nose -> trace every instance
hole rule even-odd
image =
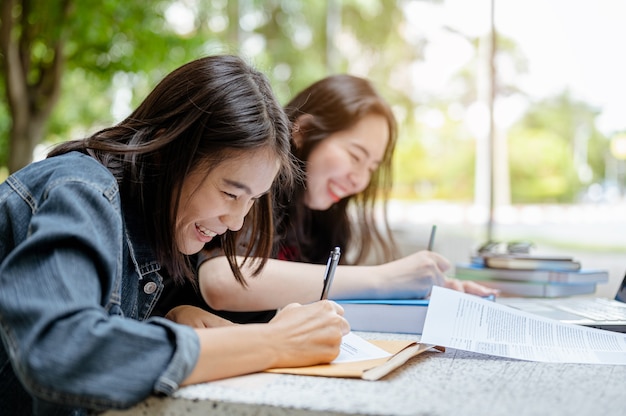
[[[245,215],[234,213],[229,212],[221,217],[222,223],[227,226],[228,229],[232,231],[237,231],[241,229],[244,223]]]
[[[237,231],[241,229],[244,223],[245,217],[249,211],[252,206],[252,200],[248,204],[242,203],[227,212],[220,217],[223,224],[227,226],[229,230],[233,231]]]
[[[358,193],[364,190],[369,184],[371,175],[369,170],[366,168],[355,168],[350,174],[349,178],[350,182],[354,189],[355,193]]]

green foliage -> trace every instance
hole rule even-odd
[[[82,136],[114,122],[137,104],[164,75],[185,62],[203,55],[228,52],[240,54],[268,75],[281,102],[286,103],[296,91],[331,73],[348,72],[369,78],[394,107],[398,116],[400,137],[394,163],[395,195],[402,198],[470,201],[473,197],[475,153],[475,140],[459,117],[450,117],[448,108],[454,103],[463,112],[480,96],[477,86],[478,54],[451,79],[449,88],[433,96],[413,91],[410,74],[412,64],[422,59],[428,39],[416,37],[407,40],[403,31],[407,23],[401,7],[407,0],[335,0],[331,1],[277,0],[216,0],[212,1],[132,0],[72,1],[69,18],[62,21],[61,1],[31,0],[30,20],[38,23],[30,59],[45,62],[49,61],[56,40],[64,42],[65,69],[61,97],[48,123],[47,141],[54,142]],[[597,110],[564,94],[543,102],[531,103],[527,114],[508,134],[513,202],[572,202],[588,182],[602,179],[609,142],[594,127]],[[498,36],[498,60],[507,60],[518,75],[526,71],[527,63],[514,41]],[[6,165],[7,133],[11,122],[4,99],[0,104],[0,165]],[[587,145],[584,160],[591,168],[592,178],[581,178],[573,156],[581,158],[580,143]],[[438,127],[429,127],[420,118],[423,111],[439,111],[443,121]],[[512,79],[498,81],[499,97],[520,93]],[[175,9],[191,17],[183,31],[168,18]],[[465,37],[476,52],[480,41]],[[131,98],[119,105],[120,91]],[[36,80],[38,74],[34,72],[28,75]]]
[[[609,140],[595,128],[595,119],[599,112],[587,104],[574,100],[566,90],[559,95],[534,104],[528,111],[525,116],[509,133],[509,150],[511,169],[511,184],[513,202],[521,203],[540,202],[575,202],[577,196],[590,183],[604,177],[605,158],[608,153]],[[579,175],[579,168],[586,165],[591,168],[591,177],[586,177]]]
[[[76,132],[89,131],[112,122],[111,110],[115,85],[111,81],[121,73],[126,74],[124,86],[132,92],[131,106],[136,105],[162,76],[184,62],[207,53],[233,52],[243,55],[268,75],[281,102],[287,102],[295,93],[316,80],[334,72],[353,72],[351,56],[341,54],[334,60],[328,52],[331,43],[341,49],[341,39],[351,38],[358,48],[350,53],[368,57],[359,74],[370,78],[389,101],[409,109],[413,104],[406,91],[390,88],[388,78],[394,65],[407,64],[419,55],[418,49],[404,47],[398,30],[403,18],[399,7],[390,7],[388,1],[353,0],[338,2],[342,30],[333,38],[327,38],[328,2],[318,2],[273,0],[198,2],[196,8],[188,10],[195,14],[192,30],[182,35],[175,32],[166,17],[168,8],[174,4],[185,6],[172,0],[151,1],[148,8],[143,1],[124,2],[117,0],[105,0],[95,7],[87,2],[76,2],[66,29],[67,70],[64,76],[63,93],[50,121],[48,141],[64,140]],[[228,24],[220,30],[210,22],[220,19]]]
[[[109,82],[91,72],[78,68],[66,73],[62,87],[62,93],[59,102],[50,118],[46,142],[54,143],[85,136],[97,128],[113,123],[111,111],[111,88]]]
[[[512,203],[571,202],[576,194],[579,185],[576,181],[571,148],[568,142],[562,137],[547,130],[520,129],[512,132],[509,136],[509,157],[512,199]]]
[[[419,123],[407,123],[405,127],[400,134],[399,141],[394,158],[394,197],[405,199],[413,199],[424,200],[441,199],[459,201],[467,201],[473,198],[474,178],[475,142],[470,137],[461,123],[446,118],[439,128],[431,128]],[[442,118],[445,112],[440,111]]]
[[[9,115],[9,111],[5,100],[0,100],[0,167],[7,165],[8,145],[8,132],[10,128],[11,120]],[[4,81],[0,85],[0,96],[5,97],[4,88]],[[3,180],[0,176],[0,181]]]
[[[200,53],[204,39],[192,32],[187,36],[178,35],[167,22],[164,15],[166,9],[173,2],[165,0],[139,1],[104,0],[97,3],[97,7],[91,2],[79,1],[75,3],[71,20],[67,28],[68,38],[66,46],[68,69],[80,68],[110,81],[112,74],[120,71],[125,72],[149,71],[156,68],[165,73]]]
[[[441,199],[453,201],[471,202],[474,196],[475,148],[475,142],[472,140],[457,140],[450,143],[445,153],[446,157],[438,163],[435,161],[433,168],[439,173],[439,191],[436,195],[436,199]]]
[[[394,155],[393,172],[395,183],[394,188],[394,196],[398,198],[407,199],[413,199],[420,195],[430,193],[432,186],[429,180],[419,181],[417,178],[423,177],[423,172],[425,169],[423,162],[427,160],[427,154],[421,142],[414,137],[402,137],[401,135]]]
[[[280,101],[285,103],[298,91],[309,85],[312,81],[324,77],[328,72],[326,26],[326,2],[286,1],[268,1],[256,0],[249,8],[244,8],[242,17],[247,23],[242,33],[243,51],[253,59],[255,66],[267,74]],[[250,48],[255,40],[262,43],[262,48]]]
[[[165,74],[181,64],[206,53],[206,45],[211,36],[206,29],[196,27],[185,35],[178,34],[166,20],[165,11],[175,2],[171,0],[134,1],[104,0],[96,3],[84,1],[68,1],[69,9],[67,18],[63,19],[65,2],[32,0],[28,1],[16,1],[15,11],[26,15],[30,26],[17,26],[15,32],[24,34],[23,41],[30,41],[30,61],[34,63],[28,75],[31,85],[36,84],[52,59],[56,47],[60,45],[64,62],[62,77],[62,95],[48,122],[47,141],[66,140],[73,137],[75,132],[83,132],[112,122],[111,109],[114,86],[112,80],[120,74],[129,74],[130,83],[126,86],[133,92],[133,103],[142,99],[148,89]],[[4,122],[9,110],[0,105],[0,152],[4,159],[7,153],[6,145],[10,125]],[[0,69],[0,78],[5,76]]]

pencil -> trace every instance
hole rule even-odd
[[[437,225],[433,225],[431,229],[431,231],[428,246],[428,251],[432,251],[434,246],[434,242]]]

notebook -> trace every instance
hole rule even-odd
[[[576,324],[618,332],[626,333],[626,275],[618,290],[614,300],[594,297],[580,297],[541,299],[535,298],[498,298],[497,302],[522,310],[564,322]]]

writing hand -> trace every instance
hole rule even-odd
[[[338,356],[342,337],[350,331],[349,324],[343,317],[343,308],[332,301],[324,300],[305,305],[292,303],[281,309],[269,323],[272,328],[278,344],[282,349],[281,361],[274,366],[281,367],[312,365],[322,363],[328,363]]]

